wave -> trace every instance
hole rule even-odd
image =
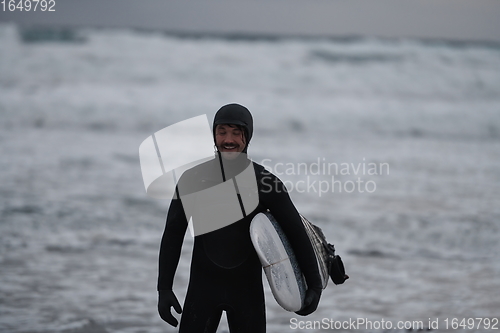
[[[446,47],[459,49],[470,48],[481,48],[500,49],[500,42],[484,40],[465,40],[434,38],[386,37],[369,37],[355,34],[337,35],[299,35],[264,33],[234,32],[194,32],[158,29],[138,28],[119,28],[75,27],[56,25],[39,25],[35,26],[25,25],[16,25],[9,23],[0,23],[0,27],[9,25],[15,26],[19,33],[20,38],[24,43],[43,42],[61,42],[82,43],[87,41],[84,31],[118,31],[127,32],[133,35],[162,35],[168,38],[173,38],[189,40],[220,40],[230,42],[280,42],[284,41],[319,42],[321,41],[339,44],[347,44],[362,43],[368,41],[376,41],[387,44],[401,44],[412,42],[425,46],[432,47]]]
[[[347,63],[360,64],[374,62],[397,62],[402,61],[406,58],[402,55],[398,55],[379,53],[369,53],[365,54],[357,53],[349,53],[333,52],[325,50],[312,50],[310,53],[310,57],[314,59],[318,59],[333,63]]]
[[[76,28],[63,27],[51,26],[45,26],[43,27],[19,27],[18,31],[21,41],[25,43],[55,42],[70,43],[82,43],[86,42],[86,38],[82,34],[80,29]]]

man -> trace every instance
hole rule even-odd
[[[281,181],[258,164],[249,160],[246,154],[253,132],[253,119],[247,108],[237,104],[229,104],[219,109],[215,116],[213,126],[214,141],[217,150],[215,158],[185,172],[179,181],[176,191],[177,195],[172,199],[160,248],[158,288],[159,294],[158,310],[162,319],[173,326],[177,326],[178,322],[171,314],[171,307],[181,314],[180,333],[215,332],[220,321],[222,311],[226,311],[229,328],[232,333],[248,332],[252,333],[265,332],[265,307],[262,280],[262,267],[250,240],[249,227],[252,218],[260,212],[269,210],[281,226],[288,238],[295,252],[308,286],[303,308],[296,314],[307,315],[315,311],[319,302],[322,289],[314,252],[299,215]],[[188,202],[182,200],[183,196],[180,189],[193,193],[213,188],[235,178],[250,166],[254,169],[258,198],[254,211],[245,212],[240,191],[238,197],[244,217],[222,228],[195,236],[189,284],[183,311],[172,289],[174,276],[178,263],[184,236],[188,225],[186,214]]]

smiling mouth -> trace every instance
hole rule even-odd
[[[226,151],[233,151],[237,150],[238,146],[236,145],[222,145],[221,148]]]

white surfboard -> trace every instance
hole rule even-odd
[[[263,267],[273,295],[280,306],[289,311],[295,312],[301,309],[305,297],[306,287],[306,283],[288,240],[279,225],[270,213],[259,213],[253,219],[250,226],[250,234],[252,242]]]

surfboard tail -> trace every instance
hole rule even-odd
[[[295,312],[301,309],[305,298],[306,286],[303,276],[290,244],[281,228],[272,215],[268,213],[259,213],[253,219],[250,226],[250,234],[252,242],[263,267],[265,274],[274,297],[280,306],[287,311]]]

